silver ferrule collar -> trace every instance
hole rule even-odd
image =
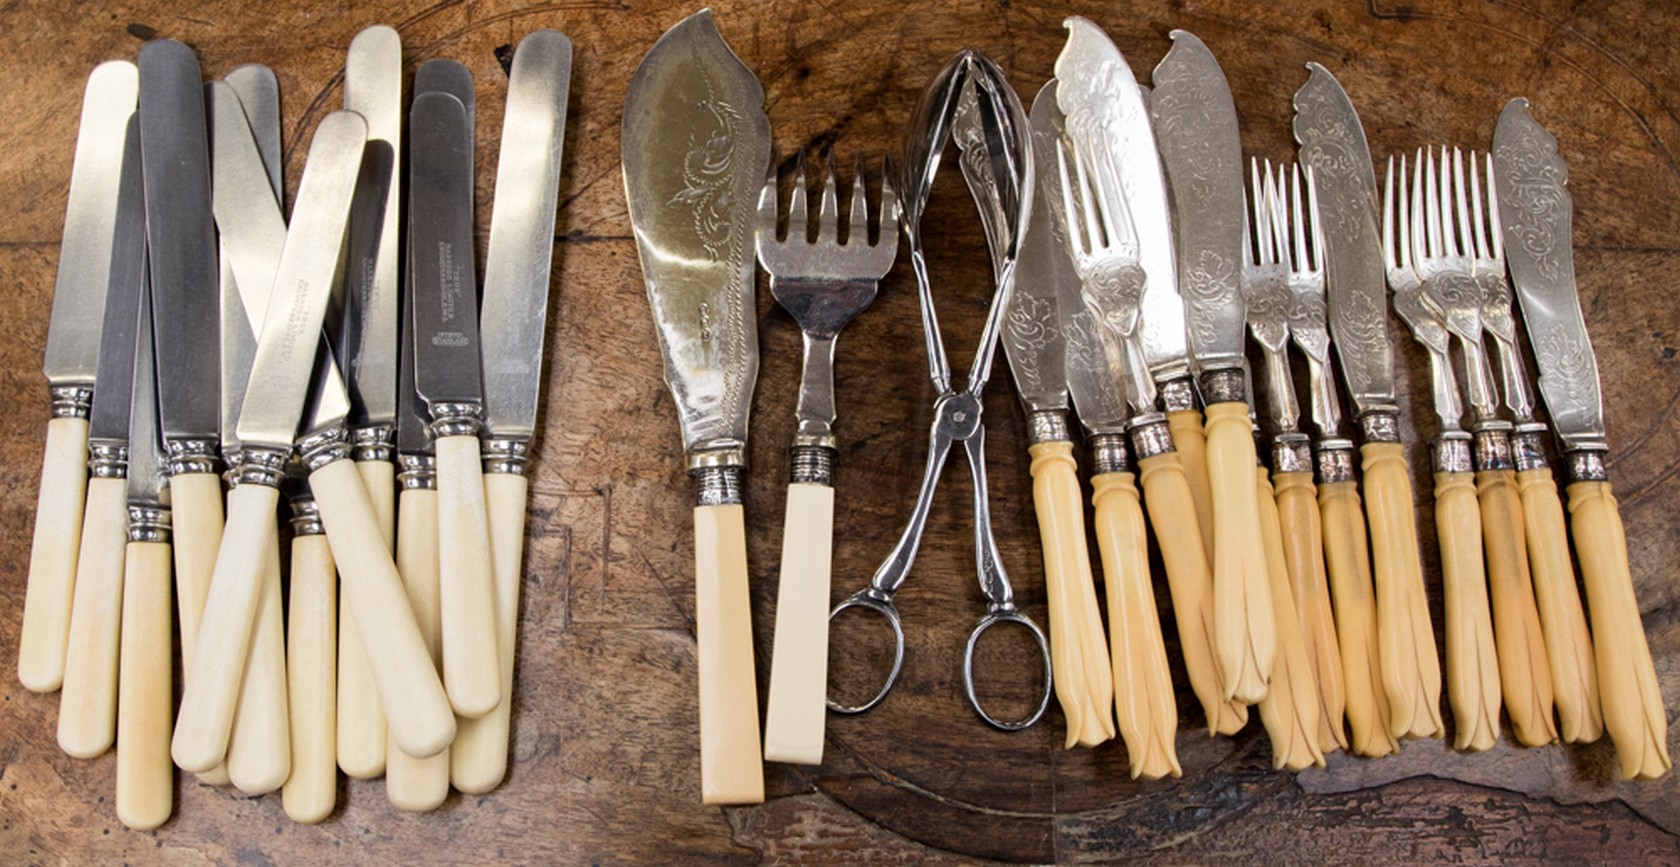
[[[242,457],[243,449],[224,449],[222,453],[222,463],[223,467],[222,478],[229,490],[238,485],[238,470]]]
[[[1126,436],[1122,434],[1098,434],[1090,437],[1087,443],[1091,455],[1094,475],[1131,471],[1132,467]]]
[[[388,462],[392,460],[394,451],[395,429],[393,425],[383,424],[356,428],[349,433],[352,446],[352,459],[358,462],[379,461]]]
[[[1306,435],[1298,432],[1278,434],[1274,439],[1272,449],[1273,473],[1313,473],[1313,457],[1309,439]]]
[[[90,441],[88,467],[93,478],[126,479],[128,455],[127,442],[117,441],[96,440]]]
[[[290,455],[289,450],[257,446],[247,446],[242,453],[235,484],[257,484],[278,488],[285,474],[285,465]]]
[[[837,454],[835,449],[812,445],[795,445],[790,450],[790,482],[797,484],[815,484],[832,487],[834,467]]]
[[[1605,451],[1596,449],[1586,449],[1568,452],[1564,457],[1567,483],[1591,481],[1608,481]]]
[[[167,439],[165,443],[168,454],[166,468],[170,476],[196,473],[209,474],[217,474],[217,455],[219,443],[212,439],[182,439]]]
[[[333,427],[310,434],[297,442],[297,449],[308,472],[312,473],[334,461],[348,459],[350,455],[350,447],[346,430],[341,427]]]
[[[1354,481],[1354,445],[1351,440],[1342,438],[1322,439],[1318,442],[1316,456],[1318,475],[1318,483],[1322,485]]]
[[[1209,406],[1221,403],[1247,402],[1246,375],[1241,368],[1223,368],[1205,371],[1200,378],[1204,403]]]
[[[1531,422],[1517,425],[1511,436],[1511,444],[1515,468],[1519,471],[1549,468],[1549,461],[1544,450],[1544,442],[1547,431],[1543,424]]]
[[[52,418],[72,418],[89,419],[93,392],[92,387],[83,385],[51,386],[49,390],[50,398],[50,412]]]
[[[169,509],[153,505],[138,505],[130,504],[127,508],[128,522],[127,537],[129,542],[169,543],[171,539],[171,513]]]
[[[1488,471],[1511,470],[1515,468],[1510,429],[1508,422],[1478,426],[1474,433],[1474,453],[1475,465],[1478,470]]]
[[[698,470],[713,468],[737,468],[744,467],[746,463],[746,445],[744,441],[731,438],[719,438],[690,446],[686,454],[687,468],[691,475]]]
[[[1170,428],[1162,414],[1147,414],[1131,420],[1129,434],[1134,454],[1138,462],[1160,455],[1176,451]]]
[[[434,437],[439,438],[454,436],[477,436],[483,428],[483,419],[484,411],[481,404],[467,402],[438,402],[430,405],[432,418],[431,429]]]
[[[703,506],[737,505],[742,503],[740,482],[741,468],[737,466],[703,467],[689,472],[698,485],[696,505]]]
[[[1362,439],[1363,443],[1401,443],[1398,421],[1398,411],[1383,409],[1367,411],[1359,417]]]
[[[1027,413],[1027,432],[1029,444],[1034,445],[1046,442],[1066,442],[1071,440],[1065,412],[1056,410],[1041,410]]]
[[[1158,383],[1158,390],[1164,411],[1169,412],[1185,410],[1192,410],[1196,408],[1196,397],[1194,381],[1189,377],[1185,376]]]
[[[324,525],[322,524],[318,507],[311,493],[306,491],[293,495],[290,499],[292,514],[290,523],[295,536],[318,535],[324,534]]]
[[[1472,436],[1464,431],[1450,431],[1439,435],[1431,446],[1433,472],[1459,474],[1471,472],[1474,465],[1472,459]]]
[[[483,472],[516,475],[525,475],[528,469],[529,457],[529,441],[522,439],[493,437],[485,440],[482,445]]]
[[[425,454],[403,454],[399,455],[398,461],[399,469],[397,480],[403,490],[436,490],[436,458]]]

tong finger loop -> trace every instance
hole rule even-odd
[[[881,703],[894,686],[902,669],[905,653],[905,638],[899,614],[892,602],[891,594],[871,586],[857,592],[835,607],[831,612],[829,620],[833,621],[845,610],[857,608],[876,612],[885,617],[894,634],[895,648],[893,662],[886,680],[874,697],[862,704],[853,706],[840,704],[831,699],[826,702],[829,710],[836,713],[851,715],[867,712]]]
[[[1052,692],[1052,662],[1047,637],[1037,624],[1009,603],[1004,606],[994,606],[979,622],[971,633],[966,644],[963,667],[963,678],[966,695],[973,709],[984,722],[1002,731],[1021,731],[1037,723],[1047,710]],[[1043,678],[1043,687],[1035,709],[1026,717],[1016,720],[1000,720],[986,711],[979,699],[976,686],[974,658],[978,643],[983,633],[1000,624],[1011,624],[1027,629],[1039,646]]]

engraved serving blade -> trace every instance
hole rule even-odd
[[[146,212],[137,121],[131,115],[122,161],[122,168],[116,196],[116,211],[109,261],[108,287],[105,291],[96,383],[89,425],[89,440],[93,443],[125,443],[129,432],[140,297],[145,292],[147,259]]]
[[[749,407],[758,367],[754,294],[754,207],[770,158],[770,131],[760,83],[723,41],[709,12],[702,10],[666,32],[640,64],[631,84],[625,107],[621,143],[628,205],[665,365],[665,377],[675,400],[690,465],[743,466]]]
[[[42,370],[53,387],[94,384],[100,345],[100,332],[111,259],[111,242],[117,210],[117,194],[127,132],[137,102],[138,74],[135,65],[126,61],[110,61],[97,66],[90,75],[85,90]]]
[[[1228,82],[1212,52],[1194,34],[1174,29],[1173,46],[1154,71],[1150,108],[1156,140],[1171,190],[1180,292],[1186,305],[1187,335],[1199,371],[1240,367],[1244,360],[1245,302],[1241,292],[1240,274],[1244,208],[1240,142],[1237,116]]]
[[[1041,91],[1032,109],[1029,128],[1037,197],[1022,232],[1013,288],[1006,307],[1002,339],[1014,382],[1028,415],[1039,412],[1065,413],[1069,405],[1067,351],[1058,304],[1071,286],[1077,298],[1079,281],[1067,251],[1064,233],[1054,225],[1054,213],[1059,207],[1059,176],[1056,181],[1057,198],[1045,198],[1050,176],[1058,173],[1054,158],[1057,131],[1049,129],[1048,113],[1057,114],[1053,91]]]
[[[472,230],[473,186],[471,132],[460,100],[448,93],[434,91],[417,95],[409,117],[411,141],[409,239],[413,277],[413,318],[417,388],[437,417],[439,404],[481,404],[483,398],[479,346]]]
[[[1531,116],[1526,98],[1512,99],[1500,113],[1494,136],[1494,162],[1505,255],[1540,372],[1538,386],[1549,410],[1554,429],[1568,451],[1607,449],[1598,371],[1579,301],[1572,256],[1572,197],[1567,188],[1568,173],[1554,137]]]
[[[1145,98],[1130,68],[1107,35],[1091,21],[1075,16],[1063,21],[1070,36],[1055,66],[1058,104],[1066,117],[1069,134],[1077,138],[1102,139],[1113,159],[1134,224],[1140,264],[1146,275],[1140,332],[1150,373],[1158,383],[1190,374],[1184,305],[1179,290],[1167,188]]]
[[[1361,414],[1373,410],[1394,411],[1396,403],[1391,344],[1387,332],[1387,303],[1383,260],[1377,226],[1377,192],[1372,160],[1363,128],[1348,96],[1331,73],[1318,63],[1308,63],[1309,79],[1294,95],[1294,136],[1300,147],[1300,159],[1314,170],[1323,220],[1330,330],[1347,385]]]
[[[156,509],[168,507],[170,502],[167,467],[167,453],[162,442],[156,400],[156,381],[149,279],[142,268],[139,276],[143,285],[139,294],[139,306],[134,351],[131,410],[127,435],[128,461],[126,480],[127,500],[130,505]]]
[[[483,375],[485,422],[491,437],[528,440],[535,432],[554,247],[554,231],[572,62],[572,46],[566,36],[551,30],[538,30],[523,38],[515,52],[509,82],[485,269],[480,325],[483,336]]]

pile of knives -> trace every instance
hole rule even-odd
[[[1070,748],[1123,736],[1133,777],[1178,776],[1176,705],[1155,601],[1144,510],[1164,571],[1187,674],[1212,734],[1234,734],[1257,708],[1280,769],[1323,765],[1326,752],[1387,756],[1405,739],[1444,737],[1443,679],[1458,750],[1486,750],[1497,739],[1502,705],[1517,744],[1590,743],[1609,731],[1624,779],[1653,779],[1669,770],[1664,709],[1633,590],[1623,530],[1609,483],[1598,379],[1573,278],[1567,173],[1553,139],[1516,99],[1501,114],[1487,159],[1444,148],[1392,163],[1381,193],[1361,123],[1342,85],[1317,63],[1294,99],[1298,167],[1243,160],[1231,90],[1209,47],[1181,30],[1145,89],[1097,24],[1070,17],[1068,42],[1031,110],[1031,169],[1017,172],[1031,206],[1018,261],[997,268],[1002,339],[1027,416],[1051,614],[1053,665]],[[695,510],[702,798],[713,804],[762,800],[762,759],[820,762],[826,629],[801,614],[798,634],[774,636],[769,726],[778,724],[781,654],[817,659],[816,690],[800,688],[801,750],[771,731],[760,749],[741,512],[747,412],[757,368],[752,229],[776,212],[753,197],[771,154],[761,86],[702,11],[671,28],[643,61],[627,97],[622,143],[628,203],[698,501]],[[1427,602],[1388,323],[1389,301],[1430,353],[1440,430],[1431,450],[1447,619],[1444,670]],[[1095,531],[1106,589],[1107,635],[1098,608],[1083,510],[1039,470],[1071,459],[1070,409],[1088,435]],[[792,572],[784,549],[781,600],[827,595],[829,530],[787,526],[783,542],[825,562]],[[1511,304],[1514,289],[1566,475],[1568,531]],[[846,602],[884,612],[904,648],[891,597],[915,553],[911,545],[889,587],[872,586]],[[824,480],[831,456],[809,454],[828,437],[795,441],[793,481]],[[914,201],[919,140],[917,109],[897,191]],[[964,150],[962,168],[992,238],[997,219],[974,182],[985,160]],[[1305,382],[1316,438],[1303,432],[1295,381]],[[788,235],[804,229],[806,191],[796,190]],[[1342,429],[1343,390],[1351,397],[1359,444]],[[928,88],[948,87],[952,67],[983,62],[959,55]],[[852,232],[862,231],[861,182],[853,189]],[[784,279],[759,236],[759,251],[775,285]],[[822,219],[835,219],[831,162]],[[1492,337],[1501,368],[1496,383],[1482,332]],[[816,419],[823,434],[834,417],[831,394]],[[815,336],[832,364],[834,330]],[[800,433],[807,434],[807,384],[800,393]],[[1460,382],[1475,412],[1464,430]],[[916,260],[925,323],[927,277]],[[806,327],[807,377],[814,338]]]
[[[477,793],[495,788],[506,771],[530,444],[535,432],[572,46],[563,34],[541,29],[521,40],[512,61],[481,299],[474,254],[474,81],[464,65],[443,59],[420,66],[405,107],[402,47],[395,29],[376,25],[353,39],[344,68],[345,105],[316,126],[289,217],[283,207],[279,86],[270,69],[246,65],[206,84],[192,48],[167,39],[146,43],[135,62],[109,61],[93,71],[86,88],[45,361],[53,396],[19,652],[19,680],[32,691],[61,690],[58,744],[77,758],[117,751],[115,812],[132,829],[155,828],[173,814],[174,766],[251,795],[281,790],[285,812],[298,822],[321,822],[335,807],[338,770],[363,779],[386,774],[389,799],[404,810],[433,810],[455,789]],[[280,494],[290,499],[289,593],[281,597]],[[180,708],[173,708],[172,660],[177,619],[184,670]]]

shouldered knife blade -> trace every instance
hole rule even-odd
[[[147,262],[146,211],[137,120],[131,118],[124,152],[111,250],[95,391],[89,427],[89,438],[94,450],[94,465],[121,472],[121,455],[102,451],[105,447],[122,445],[127,441],[130,419],[140,297],[144,290]],[[108,459],[117,459],[114,468]]]
[[[482,405],[482,396],[472,231],[473,185],[469,129],[461,102],[449,93],[433,92],[419,94],[411,111],[410,206],[410,244],[414,276],[413,317],[417,387],[431,409],[434,423],[442,421],[448,404]]]

